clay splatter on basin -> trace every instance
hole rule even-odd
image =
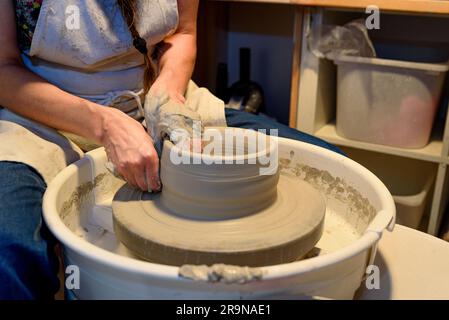
[[[295,157],[294,151],[289,151],[289,158],[280,158],[281,175],[287,175],[307,180],[310,184],[325,194],[327,200],[326,215],[322,236],[311,253],[304,258],[310,258],[336,251],[352,243],[361,236],[376,212],[373,206],[355,189],[349,185],[341,178],[332,176],[329,172],[319,170],[301,163]],[[80,213],[76,210],[64,210],[64,220],[73,232],[90,242],[102,248],[122,255],[136,258],[136,255],[129,251],[121,242],[116,239],[115,234],[89,217],[99,213],[108,215],[111,220],[112,212],[111,206],[112,194],[100,203],[93,203],[93,193],[106,190],[108,186],[113,185],[117,189],[124,184],[107,172],[95,177],[96,183],[84,184],[82,189],[90,191],[90,195],[84,193],[81,198],[79,190],[75,191],[69,199],[77,199],[76,204],[72,209],[81,208],[87,209],[86,214],[88,218],[81,219],[75,216]],[[89,202],[92,206],[85,206],[82,201]]]

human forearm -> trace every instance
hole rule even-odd
[[[0,105],[5,107],[18,114],[56,129],[74,133],[79,135],[96,141],[101,143],[102,137],[101,124],[107,112],[106,108],[70,94],[47,82],[43,79],[27,70],[18,62],[14,61],[0,64]]]
[[[147,134],[141,124],[117,109],[98,105],[70,94],[60,89],[28,71],[19,64],[13,63],[0,64],[0,104],[18,114],[57,129],[77,134],[100,143],[104,145],[109,159],[111,159],[118,169],[119,173],[131,184],[143,190],[160,190],[160,185],[158,175],[158,158],[151,139]]]
[[[162,56],[159,62],[160,70],[160,74],[158,80],[168,83],[172,92],[180,95],[184,95],[189,81],[192,75],[196,58],[196,34],[188,34],[178,33],[165,40],[165,47],[167,47]]]
[[[172,99],[183,102],[186,89],[194,68],[196,57],[196,45],[197,23],[196,25],[198,6],[199,0],[178,0],[179,20],[179,24],[175,33],[164,40],[164,45],[162,46],[159,61],[159,66],[160,74],[151,88],[151,92],[156,95],[161,94],[167,94]]]

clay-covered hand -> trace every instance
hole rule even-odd
[[[112,108],[105,108],[104,115],[101,126],[101,142],[104,146],[109,160],[114,166],[115,171],[127,181],[128,183],[145,191],[159,191],[161,187],[159,176],[159,159],[156,151],[154,148],[152,139],[147,133],[141,124],[118,109]]]
[[[186,107],[184,103],[178,99],[174,99],[166,93],[161,93],[150,90],[145,99],[144,109],[145,113],[145,120],[148,132],[156,144],[159,148],[164,139],[170,139],[179,146],[183,147],[192,148],[193,129],[202,131],[201,124],[201,118],[199,114],[192,110]]]

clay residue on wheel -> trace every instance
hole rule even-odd
[[[311,250],[301,259],[300,260],[308,259],[320,256],[321,255],[323,255],[323,249],[322,249],[318,247],[315,247]]]
[[[320,170],[311,166],[299,163],[294,163],[292,159],[284,158],[280,158],[279,165],[282,172],[292,174],[310,184],[328,197],[332,197],[345,203],[351,210],[362,213],[361,214],[367,224],[373,219],[376,214],[376,211],[367,198],[362,195],[358,190],[348,184],[341,178],[335,177],[325,170]]]
[[[60,217],[64,220],[71,211],[73,207],[74,208],[79,211],[87,198],[91,194],[92,190],[100,184],[107,174],[103,173],[96,176],[94,180],[86,182],[80,185],[73,191],[71,195],[63,204],[60,211]]]
[[[215,264],[211,266],[203,265],[184,265],[179,268],[179,276],[196,281],[211,282],[215,283],[218,282],[229,284],[243,284],[254,281],[261,280],[264,274],[261,268],[254,268],[221,264]]]

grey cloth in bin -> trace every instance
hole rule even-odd
[[[322,25],[312,28],[307,38],[309,48],[313,54],[320,58],[326,58],[332,60],[336,57],[343,56],[376,57],[376,53],[373,45],[370,39],[363,19],[357,19],[343,26],[331,25]]]

